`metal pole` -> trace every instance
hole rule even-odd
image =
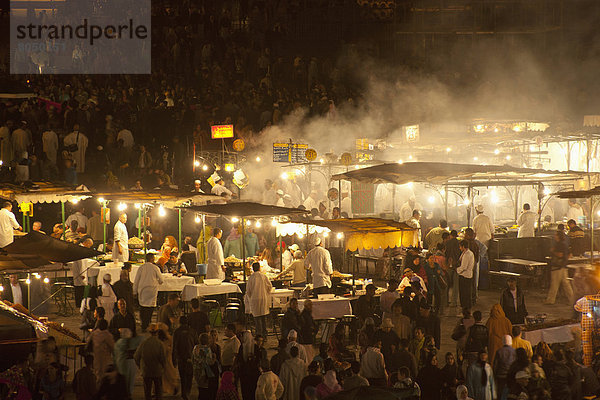
[[[28,300],[27,309],[30,310],[32,305],[31,304],[31,273],[29,272],[28,271],[27,278],[30,283],[27,286],[27,296]]]
[[[594,260],[594,204],[593,197],[595,196],[591,196],[590,199],[590,214],[591,228],[590,226],[591,245],[590,264],[594,265],[593,264]]]
[[[64,201],[61,201],[61,218],[62,220],[63,232],[62,238],[64,241],[66,233],[65,220],[65,208]]]
[[[143,209],[142,217],[143,215],[142,223],[144,228],[143,231],[143,237],[142,242],[143,240],[143,246],[144,253],[145,257],[147,253],[146,236],[146,223],[145,225],[146,219],[146,207],[143,203],[142,205]]]
[[[469,186],[467,189],[467,197],[469,200],[469,204],[468,204],[466,212],[467,216],[467,227],[470,227],[470,222],[472,201],[471,197],[472,191],[472,187]]]
[[[138,238],[142,238],[141,234],[142,230],[142,222],[143,224],[142,217],[141,205],[139,209],[138,207]]]
[[[181,208],[178,208],[178,248],[181,252],[182,246],[181,248],[182,230],[182,217]]]
[[[201,263],[205,263],[206,261],[206,246],[205,244],[207,240],[206,235],[206,233],[205,214],[202,214],[201,224],[201,228],[202,230],[200,236],[202,239],[201,245],[202,247],[202,258]]]
[[[242,244],[241,242],[242,254],[242,264],[244,281],[246,281],[246,267],[245,246],[245,220],[242,216],[241,221],[241,238]]]
[[[342,207],[341,203],[342,201],[341,182],[341,180],[340,179],[338,182],[338,206],[340,211],[340,215],[341,217]]]
[[[445,214],[445,218],[447,222],[448,220],[448,202],[449,192],[448,185],[445,185],[445,193],[444,200]]]
[[[543,189],[541,184],[539,185],[538,186],[538,224],[537,235],[540,236],[542,235],[542,224],[541,220],[543,193]]]
[[[106,217],[107,209],[106,204],[107,203],[103,202],[101,208],[101,214],[103,229],[103,250],[106,254],[107,251],[106,246],[107,233],[106,224]]]

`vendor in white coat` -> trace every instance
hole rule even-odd
[[[246,292],[244,302],[246,306],[246,312],[252,314],[256,325],[256,332],[266,338],[267,336],[267,329],[266,324],[270,309],[272,285],[270,280],[264,273],[260,271],[260,265],[257,261],[252,264],[254,273],[247,279]]]
[[[517,223],[519,227],[517,238],[527,237],[531,237],[535,236],[535,224],[538,219],[538,214],[530,210],[530,206],[527,202],[523,206],[523,210],[519,216]]]
[[[331,286],[331,276],[333,272],[330,252],[322,246],[321,238],[317,237],[315,240],[315,246],[307,255],[305,262],[306,266],[312,268],[313,292],[316,295],[329,293]]]
[[[129,260],[128,241],[128,235],[127,228],[125,224],[127,221],[127,213],[121,213],[119,219],[114,226],[114,230],[113,249],[112,256],[113,262],[126,262]]]
[[[213,235],[206,244],[207,269],[206,278],[209,279],[216,279],[225,280],[225,272],[223,248],[220,239],[222,236],[222,230],[219,228],[214,228]]]
[[[114,308],[117,298],[115,294],[111,285],[111,275],[106,273],[103,277],[103,283],[101,287],[101,295],[97,299],[97,305],[103,307],[105,310],[105,320],[110,321],[114,315]]]
[[[151,252],[146,255],[146,262],[139,268],[134,281],[133,288],[133,293],[137,296],[140,307],[140,312],[141,326],[143,333],[147,329],[150,323],[156,304],[159,286],[163,283],[163,278],[159,267],[154,263],[155,257]]]
[[[213,194],[222,197],[222,199],[217,199],[212,201],[213,204],[226,204],[229,199],[230,201],[234,194],[226,187],[223,179],[215,172],[211,177],[215,183],[211,190],[211,194]]]
[[[299,246],[297,244],[293,244],[286,249],[285,249],[282,255],[282,270],[283,270],[289,267],[293,260],[293,255],[295,251],[299,250]]]

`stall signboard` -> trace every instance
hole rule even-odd
[[[308,148],[308,144],[284,143],[273,143],[273,162],[292,163],[303,163],[308,162],[306,158],[305,153]]]
[[[409,143],[414,143],[419,141],[420,135],[420,130],[419,125],[409,125],[403,127],[405,134],[406,142]]]
[[[245,146],[245,142],[241,139],[237,139],[233,142],[233,146],[234,150],[240,152],[244,150]]]
[[[233,138],[234,136],[234,130],[233,125],[214,125],[212,126],[211,127],[211,135],[212,139],[222,139]]]

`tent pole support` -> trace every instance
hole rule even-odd
[[[205,242],[206,244],[206,239],[205,235],[206,231],[205,214],[202,214],[201,225],[202,233],[201,231],[202,244],[201,242],[202,250],[202,258],[201,263],[205,263],[206,259],[206,249]]]
[[[472,200],[472,188],[470,185],[467,189],[467,198],[469,199],[469,203],[467,206],[466,214],[467,216],[467,227],[470,227],[471,214]]]
[[[106,203],[103,203],[101,207],[101,214],[103,229],[103,250],[106,254],[106,244],[107,237],[106,220],[106,214],[107,210],[106,207]]]
[[[61,201],[61,217],[62,221],[63,231],[62,239],[64,240],[66,236],[65,217],[65,206],[64,201]]]
[[[590,196],[590,229],[591,243],[590,264],[592,264],[593,266],[594,260],[594,196]]]
[[[242,216],[241,221],[241,238],[242,260],[242,264],[244,281],[246,281],[246,271],[245,266],[246,266],[245,245],[245,220]]]
[[[182,219],[181,208],[178,208],[178,248],[181,253],[182,246],[181,248],[182,230]]]
[[[143,239],[142,237],[143,245],[144,255],[145,257],[147,253],[146,238],[146,223],[145,225],[146,219],[146,209],[145,205],[142,204],[143,209],[142,216],[142,220],[141,224],[143,227]],[[144,261],[145,263],[145,258]]]
[[[447,222],[448,220],[448,198],[449,192],[448,185],[445,185],[444,205],[445,218]]]
[[[27,285],[27,297],[28,301],[27,305],[27,309],[30,310],[32,305],[31,302],[31,273],[29,272],[28,271],[27,278],[30,283],[30,284]]]
[[[141,207],[138,210],[138,238],[142,239],[141,238],[142,226],[142,219],[141,212],[142,214]]]

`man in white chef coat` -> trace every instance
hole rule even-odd
[[[23,230],[18,223],[15,216],[12,212],[12,202],[5,201],[0,212],[0,247],[4,247],[8,245],[14,241],[14,236],[13,229]]]
[[[127,221],[127,213],[121,213],[119,218],[114,227],[113,249],[112,256],[113,262],[126,262],[129,260],[128,241],[128,233],[127,228],[125,224]]]
[[[490,217],[484,214],[484,209],[482,204],[475,206],[476,215],[477,214],[473,220],[473,229],[476,235],[476,239],[483,243],[487,247],[489,247],[489,241],[493,238],[493,234],[495,229]]]
[[[250,311],[254,319],[256,327],[256,332],[266,338],[267,338],[267,329],[266,324],[270,309],[272,285],[270,280],[264,273],[260,271],[260,265],[258,262],[254,262],[252,266],[254,273],[247,279],[246,294],[244,300],[246,308],[246,312]]]
[[[159,285],[163,283],[163,278],[160,269],[154,262],[155,256],[151,252],[146,255],[146,261],[138,270],[134,280],[133,289],[134,296],[137,296],[140,307],[140,315],[142,332],[145,332],[149,325],[156,305]]]
[[[523,209],[517,220],[517,224],[519,227],[517,238],[527,237],[531,237],[535,236],[535,224],[538,219],[538,214],[530,210],[530,206],[527,202],[523,205]]]
[[[314,295],[329,293],[331,286],[331,276],[333,272],[331,257],[329,251],[323,247],[321,238],[317,237],[315,240],[315,246],[307,255],[305,262],[307,267],[312,268],[313,292]]]
[[[206,244],[207,262],[207,270],[206,279],[216,279],[225,280],[225,272],[223,248],[220,239],[222,236],[222,230],[219,228],[214,228],[213,235]]]
[[[211,194],[213,194],[222,197],[222,199],[213,200],[212,203],[215,204],[226,204],[228,200],[229,200],[233,197],[233,193],[224,185],[224,181],[218,174],[214,173],[211,177],[215,183],[211,190]]]

